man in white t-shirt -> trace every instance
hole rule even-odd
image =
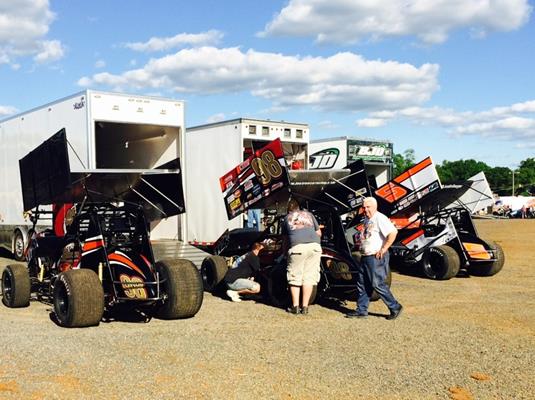
[[[361,245],[361,251],[362,255],[357,274],[357,309],[346,314],[349,318],[355,317],[362,318],[368,316],[368,308],[371,295],[374,289],[390,310],[390,314],[385,319],[392,320],[398,317],[402,310],[402,306],[394,297],[386,283],[389,266],[389,254],[388,249],[393,243],[397,235],[397,230],[390,220],[383,214],[377,211],[377,202],[375,198],[371,197],[364,198],[363,206],[365,217]]]

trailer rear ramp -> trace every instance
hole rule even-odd
[[[180,258],[189,260],[195,264],[198,269],[200,269],[203,260],[212,254],[210,254],[183,241],[160,239],[151,241],[153,247],[153,251],[156,259],[176,259]]]

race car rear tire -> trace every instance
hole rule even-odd
[[[21,264],[13,264],[5,267],[5,268],[2,274],[2,301],[5,306],[12,308],[28,307],[30,301],[31,285],[29,273],[27,267]]]
[[[176,319],[193,317],[199,310],[202,304],[203,298],[203,285],[201,276],[197,268],[191,261],[184,259],[178,259],[176,260],[162,260],[157,262],[155,266],[160,275],[160,279],[163,281],[160,287],[165,296],[164,303],[158,307],[155,317],[162,319]]]
[[[445,245],[440,245],[442,246],[431,247],[427,249],[423,257],[421,267],[422,265],[422,272],[427,278],[437,280],[446,280],[450,279],[458,274],[460,267],[460,259],[458,253],[452,247]]]
[[[213,292],[223,279],[225,275],[228,270],[228,266],[226,261],[224,257],[218,256],[209,256],[204,259],[201,266],[201,271],[202,279],[204,290],[209,292]]]
[[[102,285],[97,275],[93,270],[85,269],[73,269],[60,274],[54,283],[53,296],[54,311],[59,324],[64,327],[85,327],[98,325],[103,316],[104,308],[104,293]]]
[[[282,308],[288,306],[291,301],[291,297],[285,268],[277,268],[271,272],[267,279],[267,296],[268,300],[273,306]],[[317,296],[317,285],[313,285],[311,296],[309,300],[309,304],[314,304]]]
[[[477,276],[492,276],[496,274],[501,271],[505,262],[505,255],[503,250],[500,245],[493,241],[488,240],[485,242],[489,245],[490,249],[494,250],[495,256],[495,261],[487,262],[483,262],[471,263],[468,268],[469,274]]]

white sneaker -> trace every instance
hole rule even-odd
[[[229,298],[234,302],[240,302],[242,301],[240,297],[238,292],[233,290],[227,290],[226,293]]]

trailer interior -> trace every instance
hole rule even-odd
[[[180,128],[176,127],[145,124],[135,124],[97,121],[95,125],[96,168],[101,169],[151,169],[175,158],[180,153],[179,142]]]

